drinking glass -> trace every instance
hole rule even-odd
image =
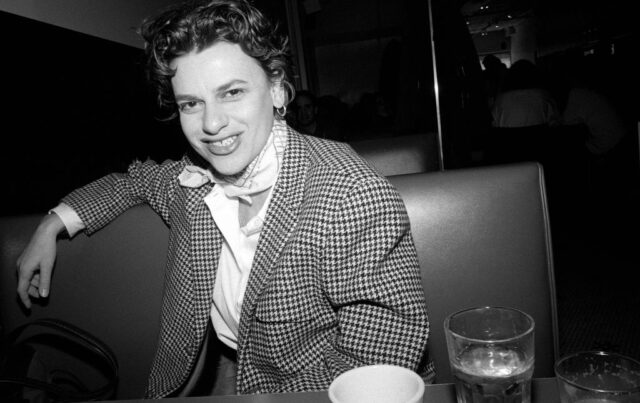
[[[555,366],[555,371],[557,378],[560,397],[562,403],[624,403],[640,402],[640,362],[623,355],[601,351],[582,351],[560,359]]]
[[[531,382],[534,366],[534,321],[531,316],[519,310],[507,307],[476,307],[451,314],[445,320],[444,324],[451,370],[454,377],[458,403],[531,403]]]

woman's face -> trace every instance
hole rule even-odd
[[[201,52],[191,52],[172,60],[171,67],[177,70],[171,81],[179,112],[182,129],[191,146],[200,155],[220,174],[231,175],[241,172],[260,152],[268,139],[273,123],[273,107],[280,108],[284,102],[284,91],[281,83],[272,83],[260,65],[258,61],[244,53],[239,45],[226,42],[218,42]]]

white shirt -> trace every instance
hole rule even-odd
[[[535,88],[506,91],[497,96],[492,110],[493,122],[493,127],[506,127],[511,128],[543,125],[548,124],[555,124],[559,117],[556,105],[549,93],[541,89]]]
[[[248,281],[260,234],[272,192],[271,188],[268,198],[257,215],[249,220],[245,226],[240,228],[238,212],[240,200],[236,197],[228,197],[221,186],[215,186],[204,200],[211,212],[212,216],[224,238],[214,287],[213,300],[211,311],[211,319],[218,338],[229,347],[237,349],[238,328],[244,295]]]

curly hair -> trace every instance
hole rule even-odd
[[[294,97],[295,91],[290,79],[289,54],[288,39],[278,33],[278,26],[270,21],[247,0],[193,0],[180,3],[165,10],[158,15],[145,20],[138,31],[145,41],[145,58],[147,78],[156,91],[158,104],[162,110],[168,111],[170,120],[178,115],[171,80],[176,71],[169,66],[174,59],[193,51],[199,52],[220,41],[238,44],[246,54],[256,59],[272,82],[280,81],[285,88],[285,106]]]

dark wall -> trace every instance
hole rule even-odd
[[[161,161],[167,158],[178,158],[186,147],[177,122],[163,123],[156,118],[155,102],[145,83],[141,62],[142,50],[6,13],[0,12],[0,35],[2,39],[3,53],[0,69],[2,80],[2,92],[0,114],[2,121],[3,144],[1,150],[0,165],[3,175],[1,215],[47,212],[64,195],[75,188],[110,172],[125,170],[130,160],[151,158]]]

